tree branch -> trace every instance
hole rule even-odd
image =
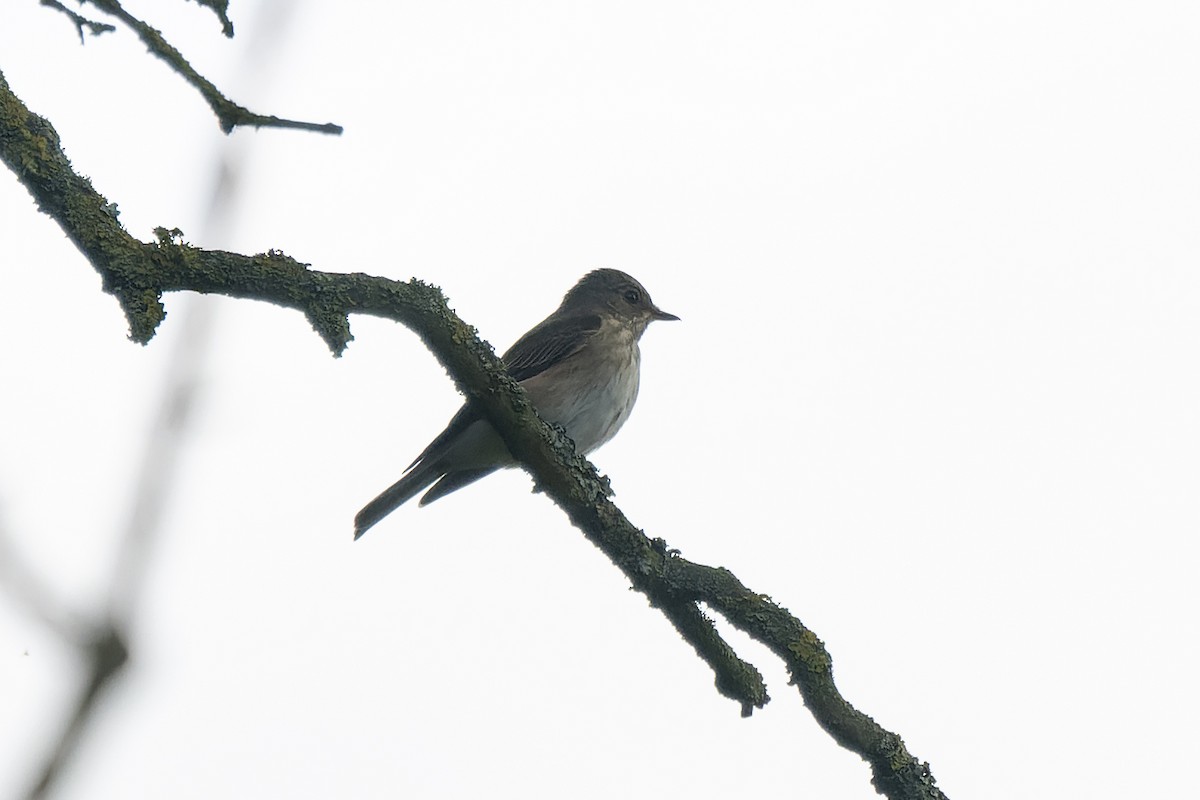
[[[166,41],[161,32],[126,11],[118,0],[81,0],[118,19],[135,32],[151,53],[168,65],[199,91],[216,115],[223,132],[228,133],[238,126],[289,128],[329,134],[341,134],[344,128],[333,123],[314,123],[255,113],[225,97],[215,85],[197,72],[176,48]],[[232,36],[232,25],[226,14],[227,4],[226,0],[196,0],[214,11],[222,23],[225,36]],[[42,4],[57,8],[71,16],[82,34],[82,24],[97,25],[70,11],[54,0],[42,0]],[[102,25],[109,30],[116,30],[110,25]]]
[[[112,614],[94,620],[70,610],[21,558],[5,529],[0,525],[0,587],[8,590],[16,602],[27,607],[32,616],[52,630],[63,642],[77,651],[86,663],[87,677],[79,691],[63,729],[38,769],[36,778],[24,796],[30,800],[38,800],[48,796],[65,769],[75,751],[98,702],[127,664],[128,653],[122,633],[123,627]]]
[[[416,280],[402,283],[367,275],[318,272],[276,251],[254,256],[198,249],[182,242],[180,232],[159,229],[157,242],[142,243],[123,230],[113,207],[71,168],[48,121],[30,113],[11,92],[0,73],[0,158],[16,173],[44,211],[57,220],[103,278],[105,290],[117,297],[129,320],[132,339],[147,342],[164,316],[160,295],[167,291],[195,291],[262,300],[302,311],[336,355],[351,339],[348,314],[365,313],[396,320],[413,330],[440,361],[458,386],[499,431],[510,451],[575,524],[671,622],[715,672],[717,691],[739,703],[744,715],[768,702],[763,680],[755,668],[737,657],[697,606],[701,601],[770,649],[784,661],[808,708],[838,743],[863,757],[872,766],[874,787],[891,798],[943,799],[928,768],[908,752],[899,736],[883,729],[844,700],[833,683],[831,658],[817,636],[767,596],[750,591],[727,570],[690,563],[635,527],[609,499],[609,486],[562,432],[541,421],[490,346],[449,309],[440,290]]]
[[[74,705],[66,726],[27,795],[28,800],[39,800],[49,796],[76,748],[98,701],[127,664],[128,652],[119,628],[113,620],[106,620],[96,624],[88,641],[80,646],[88,663],[88,676]]]
[[[115,26],[107,23],[102,23],[91,20],[69,9],[57,0],[40,0],[40,5],[52,8],[61,12],[69,17],[77,29],[81,44],[85,43],[85,27],[92,36],[98,36],[103,33],[116,31]]]
[[[228,0],[193,0],[198,4],[208,8],[216,15],[222,26],[222,33],[228,38],[234,37],[234,30],[232,22],[228,16]]]

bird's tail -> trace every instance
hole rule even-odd
[[[440,472],[430,468],[429,464],[418,464],[395,483],[371,501],[359,511],[355,518],[355,540],[359,539],[365,532],[397,508],[418,494],[440,477]]]

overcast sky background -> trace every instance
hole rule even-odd
[[[1196,746],[1200,400],[1200,12],[1193,3],[908,3],[484,2],[301,4],[270,44],[284,4],[234,0],[234,41],[196,3],[129,2],[233,99],[257,111],[347,126],[342,138],[268,129],[223,135],[201,98],[124,30],[80,45],[68,20],[30,0],[0,11],[0,67],[16,94],[56,126],[67,153],[140,239],[177,225],[194,244],[251,253],[276,247],[318,268],[438,283],[459,313],[501,351],[550,311],[582,273],[604,265],[631,272],[680,323],[653,325],[644,338],[642,395],[627,427],[594,457],[632,521],[694,560],[726,567],[794,612],[828,644],[844,696],[906,741],[951,798],[1179,796],[1193,781]],[[733,645],[765,672],[774,701],[747,721],[713,689],[711,671],[519,470],[494,476],[428,508],[404,507],[354,544],[350,521],[444,425],[459,404],[451,383],[409,330],[388,321],[353,317],[354,344],[335,360],[300,314],[246,301],[168,295],[168,319],[147,348],[127,342],[126,320],[91,268],[7,171],[0,176],[1,261],[0,528],[71,607],[87,612],[104,598],[149,423],[191,305],[215,314],[193,425],[132,631],[133,663],[98,713],[60,798],[243,797],[874,797],[867,767],[820,731],[771,655],[731,631]],[[24,787],[82,679],[74,654],[11,602],[0,603],[0,797]],[[238,199],[208,220],[205,207],[221,155],[242,158]]]

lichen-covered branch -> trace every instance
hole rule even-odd
[[[795,617],[768,597],[750,591],[729,570],[697,564],[678,557],[671,557],[664,566],[664,580],[682,595],[701,601],[726,618],[729,622],[769,648],[786,663],[791,678],[818,722],[840,745],[862,756],[872,767],[873,783],[880,792],[889,798],[945,798],[936,785],[928,764],[919,761],[909,753],[901,737],[882,728],[870,717],[854,708],[839,692],[833,680],[831,657],[818,637]]]
[[[70,167],[50,124],[29,112],[11,92],[0,73],[0,157],[31,191],[41,209],[56,219],[103,278],[104,288],[117,298],[129,319],[132,339],[146,343],[164,318],[161,295],[170,291],[197,291],[266,301],[302,311],[336,355],[351,341],[348,314],[362,313],[391,318],[411,328],[441,362],[462,392],[486,415],[536,482],[568,515],[571,520],[671,622],[715,672],[717,690],[738,702],[744,714],[768,702],[762,675],[734,653],[701,610],[701,603],[767,646],[787,664],[793,682],[819,723],[843,746],[859,754],[872,766],[874,786],[890,798],[942,799],[927,765],[912,757],[900,739],[851,706],[839,693],[833,681],[831,659],[818,637],[768,597],[748,590],[729,571],[691,563],[636,528],[610,500],[608,484],[562,432],[541,422],[490,346],[449,309],[440,290],[416,280],[402,283],[360,273],[344,274],[317,271],[276,251],[254,256],[195,248],[185,243],[178,231],[159,230],[156,242],[143,243],[123,230],[114,207]]]
[[[440,290],[419,281],[400,282],[359,273],[345,274],[317,271],[277,251],[252,256],[193,247],[182,240],[181,231],[159,229],[156,241],[145,243],[132,236],[120,224],[115,206],[72,169],[49,122],[29,111],[15,96],[0,73],[0,159],[18,175],[44,212],[55,218],[101,276],[104,289],[119,300],[129,323],[132,340],[148,343],[166,314],[161,299],[164,292],[191,291],[266,301],[302,311],[333,352],[339,355],[351,340],[349,313],[371,314],[399,321],[414,330],[438,357],[464,393],[479,400],[485,394],[520,403],[526,430],[536,433],[546,428],[529,410],[524,397],[488,344],[450,310]],[[768,700],[762,678],[752,666],[738,659],[691,603],[680,604],[663,595],[658,602],[664,613],[718,674],[718,685],[745,708],[760,707]],[[598,492],[607,493],[607,484],[559,431],[549,431],[549,442],[581,470],[586,470]]]

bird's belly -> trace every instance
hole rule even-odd
[[[552,390],[543,397],[535,397],[534,401],[544,419],[562,426],[575,443],[578,452],[586,454],[596,449],[613,437],[629,417],[638,393],[639,383],[638,354],[635,350],[623,358],[588,369],[573,364],[555,377]]]

